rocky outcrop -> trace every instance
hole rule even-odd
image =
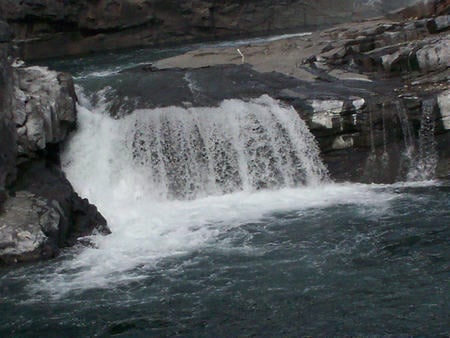
[[[58,231],[60,214],[58,212],[59,205],[48,205],[46,201],[26,191],[16,192],[16,196],[7,200],[4,206],[4,213],[0,215],[0,256],[2,260],[8,262],[20,257],[24,261],[35,259],[44,256],[54,256],[55,247],[48,241],[48,236]]]
[[[23,67],[21,62],[14,59],[11,44],[12,35],[6,24],[0,22],[0,197],[0,265],[49,258],[58,254],[60,248],[77,243],[77,238],[89,235],[94,231],[105,233],[109,232],[104,219],[93,205],[78,196],[62,172],[59,163],[59,145],[66,140],[68,134],[75,126],[76,119],[75,94],[72,78],[67,74],[55,72],[42,67]]]
[[[120,97],[128,97],[129,101],[112,104],[120,114],[130,110],[168,104],[212,105],[226,98],[248,98],[268,94],[294,106],[308,124],[318,140],[324,158],[334,179],[369,182],[390,182],[409,179],[425,179],[436,177],[449,178],[449,145],[448,113],[449,43],[446,29],[439,31],[430,28],[429,21],[446,21],[441,16],[431,19],[422,19],[400,22],[377,20],[354,24],[345,24],[324,31],[263,44],[249,44],[238,47],[245,57],[244,61],[235,48],[215,48],[192,51],[182,55],[159,61],[153,65],[133,70],[129,78],[124,71],[121,85],[114,88]]]
[[[13,119],[17,128],[18,142],[18,153],[19,157],[28,159],[38,157],[37,152],[41,151],[46,149],[48,145],[61,143],[65,140],[68,134],[75,126],[76,119],[75,94],[73,81],[70,75],[48,70],[47,68],[34,66],[35,67],[20,67],[15,69],[15,90],[13,102]]]
[[[3,0],[0,5],[0,11],[13,27],[23,56],[27,59],[37,59],[55,56],[71,55],[133,47],[227,38],[291,30],[304,30],[383,14],[413,2],[409,0],[381,0],[377,1],[361,0],[331,0],[311,1],[301,0],[281,1],[259,0],[244,1],[236,0],[217,1],[213,0],[193,0],[187,1],[165,0],[100,0],[96,1],[80,0],[61,0],[55,1],[31,0],[19,2],[15,0]],[[427,4],[425,7],[431,11],[439,9],[442,13],[446,5],[435,7]],[[426,3],[442,2],[435,0]]]
[[[13,263],[55,257],[61,248],[74,245],[78,242],[78,238],[90,235],[94,232],[105,234],[109,233],[106,221],[98,212],[95,206],[91,205],[86,199],[81,199],[74,191],[72,187],[58,166],[42,159],[26,162],[19,167],[19,174],[13,188],[12,196],[6,201],[3,214],[0,214],[0,263]]]

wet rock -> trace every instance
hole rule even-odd
[[[14,189],[5,201],[3,210],[0,214],[0,263],[7,264],[40,260],[55,257],[61,248],[74,245],[83,241],[83,237],[88,236],[94,233],[106,234],[110,233],[105,220],[93,205],[78,196],[57,165],[41,160],[36,160],[21,165],[19,169],[19,175],[13,187]]]
[[[34,161],[21,165],[18,178],[15,184],[15,189],[28,191],[48,201],[53,205],[57,205],[60,217],[58,230],[54,237],[55,244],[59,247],[62,247],[74,245],[79,237],[87,236],[95,232],[106,234],[110,233],[105,220],[101,214],[97,211],[96,207],[92,205],[85,199],[81,199],[74,191],[70,183],[57,165],[40,160],[41,161]]]
[[[12,120],[12,108],[13,86],[12,80],[13,76],[12,70],[10,66],[10,58],[12,51],[11,45],[7,42],[11,37],[7,27],[4,23],[0,21],[0,210],[1,212],[3,202],[6,200],[6,193],[5,186],[9,183],[14,180],[16,168],[16,135],[14,122]]]
[[[57,255],[60,248],[76,244],[80,237],[88,236],[94,232],[108,234],[109,230],[104,219],[98,212],[96,208],[85,199],[81,199],[73,190],[70,184],[57,167],[46,165],[40,162],[27,163],[26,168],[21,168],[19,177],[15,187],[18,191],[4,203],[4,211],[0,216],[0,261],[7,264],[51,258]]]

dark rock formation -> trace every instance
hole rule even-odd
[[[16,34],[22,57],[29,59],[40,59],[55,56],[71,55],[140,46],[145,46],[181,42],[208,40],[292,30],[305,29],[362,19],[368,16],[380,15],[413,2],[409,0],[372,1],[366,0],[327,0],[313,1],[297,0],[283,1],[253,0],[249,1],[233,0],[220,1],[210,0],[193,0],[187,1],[165,0],[54,0],[50,1],[36,0],[21,1],[11,0],[3,0],[0,4],[0,11],[12,26]],[[427,5],[427,9],[433,10],[435,6]],[[444,5],[439,6],[441,12]]]
[[[67,74],[54,72],[42,67],[23,67],[19,61],[14,61],[11,45],[11,33],[7,26],[0,22],[0,185],[0,265],[54,257],[62,247],[75,244],[78,237],[86,236],[95,231],[108,234],[106,222],[94,206],[76,194],[60,169],[58,148],[76,124],[75,93],[72,78]]]
[[[16,139],[15,126],[12,119],[12,99],[13,95],[12,72],[12,68],[9,66],[10,62],[12,33],[9,28],[5,23],[0,21],[0,211],[3,203],[6,199],[5,185],[13,180],[15,176],[16,144]]]

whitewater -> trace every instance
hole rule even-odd
[[[45,273],[33,287],[36,292],[46,291],[58,298],[68,292],[96,288],[107,288],[142,279],[164,258],[185,255],[199,249],[212,247],[216,250],[237,250],[249,254],[257,254],[260,250],[245,245],[237,248],[233,243],[234,239],[227,234],[245,224],[269,219],[276,213],[293,211],[300,215],[303,211],[342,205],[359,205],[364,214],[364,206],[370,206],[373,212],[383,212],[397,195],[378,185],[348,184],[334,184],[328,177],[326,169],[320,160],[317,146],[313,137],[294,109],[266,96],[245,102],[241,100],[226,100],[218,107],[183,108],[171,107],[149,110],[138,110],[121,119],[111,118],[104,101],[94,107],[80,91],[81,104],[78,108],[78,128],[61,157],[64,171],[78,193],[95,204],[108,221],[112,234],[107,236],[95,235],[88,238],[92,246],[79,248],[49,273]]]

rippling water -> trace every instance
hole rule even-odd
[[[1,271],[0,335],[5,336],[93,336],[100,335],[139,336],[262,336],[403,335],[448,336],[450,255],[449,205],[450,185],[435,183],[417,184],[411,185],[378,186],[348,185],[331,186],[315,196],[312,191],[286,191],[273,194],[274,209],[263,213],[264,206],[270,205],[269,194],[242,199],[241,211],[249,213],[249,221],[237,218],[209,225],[218,231],[217,236],[202,245],[169,255],[149,265],[141,264],[126,272],[130,278],[96,286],[95,274],[78,285],[65,278],[63,269],[78,253],[71,249],[59,261]],[[262,206],[260,214],[255,213],[255,204]],[[302,200],[310,199],[310,204],[302,206]]]

